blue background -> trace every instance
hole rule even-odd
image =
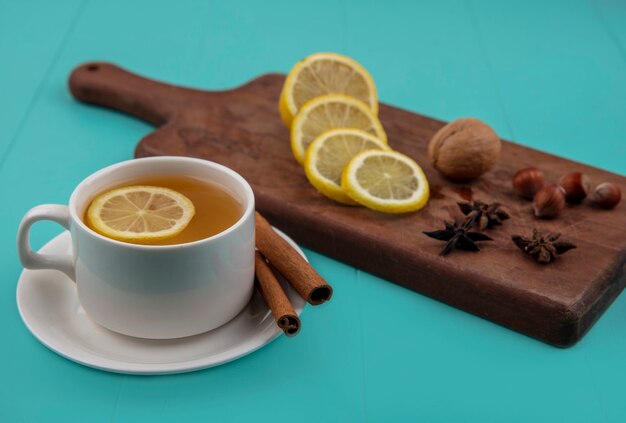
[[[74,186],[94,170],[131,157],[135,143],[153,128],[135,119],[74,102],[65,82],[73,66],[88,60],[108,60],[157,79],[208,89],[227,89],[268,71],[286,72],[299,58],[316,51],[335,51],[355,57],[374,74],[381,101],[445,120],[471,115],[487,121],[504,138],[622,174],[626,173],[626,2],[619,0],[515,1],[443,0],[430,2],[372,1],[185,1],[69,0],[45,2],[0,0],[0,277],[0,322],[4,339],[0,351],[0,421],[240,421],[245,420],[344,421],[545,422],[626,422],[626,295],[620,297],[581,343],[567,350],[553,348],[307,250],[312,263],[336,288],[332,303],[305,311],[303,332],[293,340],[283,337],[252,355],[220,367],[188,374],[160,377],[142,377],[112,374],[86,368],[61,358],[38,343],[20,322],[15,303],[15,286],[21,270],[13,244],[19,219],[30,207],[42,203],[66,203]],[[42,223],[34,231],[33,242],[38,248],[61,230],[52,224]]]

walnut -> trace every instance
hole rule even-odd
[[[501,147],[501,142],[498,136],[490,126],[480,120],[472,118],[462,118],[449,123],[440,129],[431,139],[428,152],[431,163],[439,172],[452,181],[464,181],[478,177],[493,167],[498,157]]]

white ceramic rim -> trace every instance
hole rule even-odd
[[[173,250],[190,247],[210,242],[227,235],[242,225],[254,212],[254,208],[255,200],[253,191],[248,182],[239,174],[233,170],[223,165],[210,161],[197,158],[178,156],[159,156],[155,157],[140,158],[128,160],[111,165],[101,169],[92,174],[79,183],[70,196],[69,205],[69,210],[72,221],[83,231],[93,237],[106,242],[126,248],[138,250]],[[118,169],[138,163],[153,162],[153,163],[166,162],[194,163],[203,165],[224,173],[239,183],[243,188],[246,203],[245,208],[240,219],[227,229],[210,237],[195,241],[181,244],[167,245],[146,245],[129,243],[115,240],[99,234],[88,227],[78,215],[76,201],[77,193],[86,185],[91,183],[109,173],[114,172]]]

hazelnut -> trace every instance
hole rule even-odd
[[[513,177],[513,186],[517,194],[522,197],[532,199],[537,192],[544,186],[544,176],[542,171],[533,167],[518,170]]]
[[[549,185],[538,191],[534,197],[533,202],[534,213],[536,217],[551,218],[556,217],[565,206],[565,198],[563,190],[559,185]]]
[[[594,203],[603,208],[609,209],[613,208],[620,202],[621,198],[621,192],[617,185],[612,183],[606,182],[602,183],[596,187],[592,195],[591,199]]]
[[[585,174],[578,172],[574,172],[563,176],[558,183],[564,190],[566,203],[580,203],[587,195],[590,189],[590,184],[589,179]]]
[[[498,136],[489,125],[477,119],[471,118],[461,118],[450,123],[441,128],[431,139],[428,152],[431,165],[447,178],[453,181],[465,181],[478,177],[493,167],[499,155],[501,147],[501,142]]]

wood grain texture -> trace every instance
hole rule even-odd
[[[232,91],[211,92],[178,87],[147,80],[107,63],[89,63],[76,68],[70,78],[70,89],[78,100],[113,108],[134,115],[160,127],[140,141],[135,150],[136,157],[159,155],[181,155],[205,158],[231,167],[249,181],[254,190],[258,209],[273,224],[302,244],[329,256],[426,295],[554,345],[570,346],[580,339],[626,285],[626,213],[624,203],[612,211],[596,209],[587,204],[566,208],[559,219],[549,221],[537,220],[532,216],[531,205],[514,194],[509,183],[516,169],[532,165],[544,170],[547,181],[557,181],[560,176],[571,171],[583,171],[595,184],[605,181],[615,182],[626,193],[626,178],[505,141],[499,162],[492,171],[470,184],[453,184],[443,179],[428,165],[427,152],[428,141],[444,122],[382,104],[379,113],[391,147],[414,158],[422,165],[431,185],[431,200],[421,212],[399,216],[387,215],[365,209],[339,205],[318,194],[308,183],[302,170],[291,154],[288,131],[281,122],[277,111],[278,97],[285,76],[276,74],[264,75]],[[455,251],[450,256],[438,257],[441,243],[422,235],[422,231],[435,229],[459,214],[456,202],[470,199],[500,202],[508,207],[512,217],[501,228],[487,232],[495,241],[481,244],[482,253]],[[530,234],[533,227],[548,231],[556,231],[579,246],[548,266],[537,264],[521,253],[510,240],[512,233]]]

